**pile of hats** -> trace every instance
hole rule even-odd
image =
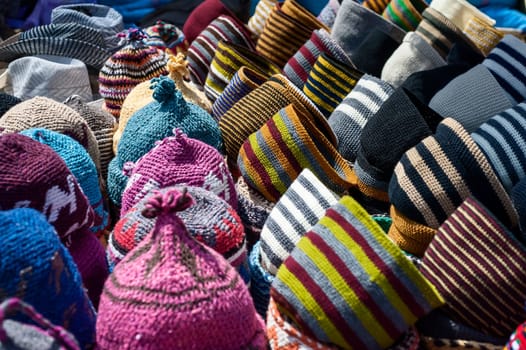
[[[0,82],[0,230],[5,248],[0,256],[0,348],[41,349],[411,349],[526,349],[526,49],[526,14],[513,7],[516,22],[501,19],[505,11],[491,4],[453,0],[330,0],[316,6],[305,0],[258,0],[250,16],[232,1],[203,0],[186,15],[184,25],[170,23],[160,13],[150,26],[129,26],[121,7],[90,3],[54,6],[48,24],[35,25],[0,42],[0,61],[5,63]]]

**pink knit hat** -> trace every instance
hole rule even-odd
[[[256,312],[248,290],[238,273],[220,254],[201,244],[189,235],[181,219],[173,213],[189,208],[195,202],[184,189],[180,192],[176,190],[153,196],[144,211],[145,216],[158,218],[155,227],[142,242],[119,263],[105,285],[101,300],[97,322],[97,342],[100,349],[191,349],[195,350],[206,349],[267,349],[264,322]]]

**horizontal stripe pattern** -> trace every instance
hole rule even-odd
[[[391,22],[397,25],[401,28],[407,31],[411,31],[415,30],[422,19],[421,13],[427,8],[427,4],[421,0],[391,0],[381,15]]]
[[[499,336],[507,337],[512,329],[525,319],[524,302],[526,295],[526,279],[524,268],[526,261],[526,253],[523,246],[514,238],[512,233],[483,205],[475,199],[469,197],[462,204],[440,227],[437,234],[422,259],[421,271],[436,287],[447,302],[446,307],[455,317],[473,328]]]
[[[463,31],[468,37],[482,52],[486,57],[493,49],[503,39],[503,35],[500,31],[480,18],[475,16],[471,18],[463,29]]]
[[[343,349],[384,349],[393,344],[410,325],[433,309],[443,304],[443,300],[435,289],[418,271],[396,246],[386,237],[381,228],[352,197],[344,196],[339,202],[327,210],[325,215],[299,242],[280,268],[271,288],[271,296],[277,304],[298,326],[301,331],[324,343],[334,344]]]

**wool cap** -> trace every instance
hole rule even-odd
[[[17,97],[10,94],[4,92],[0,92],[0,117],[4,114],[12,107],[21,102],[23,101]]]
[[[204,86],[209,69],[219,42],[221,40],[234,43],[252,49],[255,47],[248,29],[245,26],[238,18],[225,15],[221,15],[212,21],[191,43],[187,53],[188,66],[190,73],[190,77],[191,81],[200,86]]]
[[[476,46],[485,56],[489,54],[498,43],[503,39],[504,33],[500,30],[487,23],[487,22],[477,17],[472,17],[468,22],[464,30],[465,33],[471,40]]]
[[[510,336],[509,339],[504,348],[504,350],[507,350],[522,349],[526,343],[526,322],[524,322],[517,326],[517,327]]]
[[[212,192],[230,204],[233,208],[237,210],[237,198],[233,180],[223,157],[217,149],[199,140],[186,136],[181,129],[174,129],[174,136],[165,137],[162,141],[157,141],[155,146],[138,160],[135,164],[125,164],[130,178],[122,195],[121,216],[145,196],[148,191],[180,184],[201,187]]]
[[[189,43],[181,29],[180,29],[175,25],[161,20],[157,20],[156,23],[144,29],[145,33],[149,36],[146,39],[146,45],[153,46],[166,51],[171,54],[186,53],[189,46]]]
[[[283,70],[284,75],[299,88],[301,89],[307,80],[309,73],[312,69],[317,59],[321,53],[325,53],[339,61],[351,65],[353,65],[343,50],[335,40],[330,37],[330,33],[324,29],[317,29],[312,32],[311,36],[288,61]]]
[[[135,162],[155,146],[155,142],[173,134],[173,128],[180,128],[188,137],[203,141],[217,149],[221,147],[222,141],[220,131],[216,121],[202,108],[194,104],[185,102],[180,91],[176,90],[174,81],[169,78],[164,76],[152,80],[152,84],[154,101],[137,111],[128,122],[118,145],[117,156],[110,162],[108,176],[108,190],[110,198],[115,204],[120,205],[122,193],[126,185],[128,178],[122,171],[126,162]]]
[[[327,26],[327,27],[332,28],[333,25],[335,20],[336,15],[340,7],[340,1],[338,0],[329,0],[326,4],[321,10],[317,17],[321,22]]]
[[[257,3],[253,13],[248,22],[248,27],[253,34],[258,38],[259,38],[264,28],[266,22],[270,14],[275,6],[278,2],[278,0],[261,0],[257,2]]]
[[[21,208],[9,210],[3,206],[4,210],[0,211],[0,233],[3,244],[3,250],[0,259],[0,287],[2,291],[2,298],[17,297],[30,304],[52,323],[65,328],[74,335],[83,349],[89,348],[95,344],[95,329],[96,315],[93,307],[83,288],[81,276],[71,256],[59,239],[55,230],[41,213],[31,208]]]
[[[422,13],[428,6],[426,2],[422,0],[391,0],[383,12],[382,16],[406,31],[414,31],[422,19]]]
[[[487,207],[473,197],[468,197],[449,217],[440,227],[423,257],[421,271],[436,287],[447,302],[445,309],[455,318],[460,320],[470,326],[496,336],[508,336],[516,326],[526,318],[524,307],[526,278],[522,267],[526,261],[526,249]]]
[[[318,57],[313,66],[303,87],[303,91],[308,98],[313,101],[327,119],[333,111],[341,102],[344,98],[354,87],[363,74],[354,67],[332,58],[327,53],[321,53]]]
[[[370,75],[364,74],[351,91],[335,109],[328,118],[328,123],[338,139],[338,152],[348,161],[354,163],[359,145],[360,136],[364,127],[368,121],[373,117],[383,104],[394,91],[390,85],[380,79]]]
[[[205,30],[208,25],[222,15],[226,15],[234,17],[234,15],[224,4],[221,0],[204,0],[192,10],[186,20],[182,29],[185,36],[189,43],[192,44],[201,33]]]
[[[261,264],[260,245],[260,241],[257,241],[254,245],[249,255],[249,265],[251,278],[250,291],[255,307],[258,313],[263,319],[267,319],[267,314],[270,297],[270,291],[271,285],[274,279],[274,276],[264,269]]]
[[[340,195],[355,183],[355,176],[350,166],[337,151],[334,145],[326,135],[333,134],[324,118],[303,112],[292,103],[278,112],[244,142],[239,153],[238,164],[241,173],[247,184],[258,191],[268,200],[276,202],[297,177],[304,168],[308,168],[324,183],[333,191]]]
[[[337,203],[338,199],[309,169],[305,167],[282,196],[273,208],[264,225],[260,236],[261,262],[264,269],[275,276],[279,267],[288,256],[302,236],[321,219],[329,207]]]
[[[492,73],[485,65],[479,64],[452,80],[442,89],[435,94],[429,103],[429,107],[444,117],[450,117],[458,121],[468,132],[472,132],[488,119],[497,114],[514,106],[512,102],[505,91],[500,85]]]
[[[434,135],[429,136],[405,153],[396,166],[389,185],[389,199],[393,206],[404,216],[415,222],[429,227],[435,231],[469,195],[473,195],[486,206],[506,225],[511,228],[516,227],[518,222],[517,214],[511,202],[510,198],[484,154],[469,134],[458,122],[451,118],[446,118],[439,124]],[[400,236],[411,236],[411,225],[400,217],[393,217],[393,224],[388,232],[391,237]],[[430,240],[417,252],[413,252],[403,247],[401,248],[421,257]]]
[[[81,350],[74,336],[62,327],[53,324],[38,312],[30,305],[15,296],[4,300],[0,305],[1,314],[0,321],[0,349],[5,350],[9,349],[30,350],[49,350],[53,349],[62,350]],[[27,317],[33,324],[17,321],[18,316]]]
[[[464,30],[469,22],[472,18],[477,18],[490,26],[495,26],[495,20],[485,14],[472,4],[465,0],[432,0],[429,6],[441,13],[457,26],[459,29]]]
[[[342,0],[340,8],[338,12],[333,26],[331,30],[331,37],[337,41],[352,61],[354,53],[366,38],[366,34],[373,28],[380,30],[390,35],[397,42],[401,43],[406,33],[403,29],[394,24],[373,11],[363,6],[359,3],[353,0]]]
[[[157,218],[154,228],[135,249],[118,264],[105,285],[97,319],[97,344],[101,349],[128,348],[156,349],[161,348],[206,349],[266,349],[265,324],[256,312],[247,287],[235,269],[219,254],[191,237],[182,219],[176,214],[195,204],[188,192],[175,190],[152,197],[143,213],[148,217]]]
[[[80,115],[77,111],[63,104],[48,98],[37,96],[18,104],[5,113],[0,119],[0,127],[3,131],[12,133],[31,128],[44,128],[70,136],[80,143],[88,151],[97,168],[100,168],[100,154],[95,136],[88,124]]]
[[[403,333],[420,318],[445,302],[435,288],[388,238],[365,210],[351,196],[343,196],[338,203],[327,210],[324,217],[308,232],[302,237],[290,255],[280,267],[271,287],[271,295],[281,311],[287,314],[298,328],[321,342],[333,344],[344,349],[384,349],[394,344]]]
[[[389,0],[364,0],[362,3],[363,6],[381,15],[389,3]]]
[[[125,38],[127,44],[113,54],[104,64],[100,70],[98,79],[99,83],[99,93],[105,99],[104,108],[118,119],[121,107],[125,98],[133,88],[140,83],[168,73],[166,68],[167,60],[167,56],[165,52],[151,46],[145,44],[146,35],[143,31],[136,28],[131,28],[125,33],[121,33]]]

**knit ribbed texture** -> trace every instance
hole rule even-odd
[[[526,316],[524,307],[526,280],[523,267],[526,262],[526,252],[523,245],[516,240],[511,232],[483,205],[476,199],[469,197],[462,204],[440,227],[437,234],[426,252],[422,261],[421,271],[437,288],[447,303],[445,307],[450,314],[470,326],[496,336],[507,336]]]
[[[263,29],[268,18],[278,0],[260,0],[257,4],[254,13],[251,17],[248,22],[248,26],[252,33],[258,37],[260,36],[263,31]]]
[[[526,178],[522,178],[513,188],[511,194],[513,204],[516,210],[519,217],[519,227],[523,240],[526,232]]]
[[[181,29],[174,25],[158,19],[155,24],[145,28],[145,32],[148,36],[146,41],[147,45],[156,47],[160,49],[165,50],[172,54],[176,54],[180,52],[185,53],[189,47],[189,43]]]
[[[460,29],[464,31],[468,23],[471,19],[476,18],[482,22],[490,26],[495,26],[495,20],[485,14],[476,7],[465,0],[433,0],[430,6],[441,13],[457,26]]]
[[[335,109],[328,118],[328,122],[335,134],[338,140],[338,151],[345,159],[351,162],[355,161],[361,133],[368,120],[372,118],[382,105],[395,90],[387,83],[375,77],[365,74],[351,91]]]
[[[315,225],[329,207],[337,203],[338,199],[307,167],[299,175],[275,205],[265,223],[260,236],[261,262],[264,269],[275,276],[279,267],[288,256],[302,236]]]
[[[512,35],[506,35],[489,54],[482,64],[486,66],[506,92],[513,104],[518,104],[526,99],[526,43]]]
[[[340,3],[339,0],[329,0],[319,13],[317,17],[320,21],[328,27],[330,28],[333,26],[336,15],[340,7]]]
[[[317,59],[321,53],[326,53],[337,60],[352,66],[352,64],[342,48],[331,38],[329,33],[324,29],[313,30],[310,38],[288,61],[283,70],[285,76],[293,82],[297,87],[301,89],[307,80],[310,72]]]
[[[267,199],[275,203],[297,177],[304,168],[308,168],[324,183],[333,191],[339,195],[353,185],[354,175],[350,166],[337,151],[333,143],[327,138],[325,130],[332,132],[326,121],[322,117],[303,112],[291,104],[281,110],[270,119],[255,133],[251,134],[241,147],[238,159],[238,165],[241,173],[248,185],[259,191]]]
[[[119,119],[121,107],[125,99],[131,90],[137,85],[143,82],[167,73],[166,67],[167,57],[165,53],[155,47],[149,46],[145,44],[146,34],[136,29],[129,29],[127,35],[127,44],[109,58],[99,72],[99,93],[105,99],[104,108],[114,116]]]
[[[221,0],[203,0],[194,7],[184,22],[182,30],[189,43],[192,44],[196,39],[206,28],[209,24],[222,15],[232,16],[233,14]],[[188,6],[193,6],[189,4]]]
[[[263,319],[267,319],[267,313],[270,297],[270,289],[274,276],[268,272],[261,266],[260,251],[260,240],[253,247],[249,257],[249,265],[251,277],[250,292],[256,309]]]
[[[419,223],[410,219],[397,210],[395,206],[391,205],[390,208],[390,215],[392,219],[392,224],[388,230],[388,234],[391,240],[406,252],[407,252],[419,258],[423,256],[429,244],[435,236],[437,229]]]
[[[15,96],[12,95],[4,92],[0,92],[0,117],[4,114],[12,107],[21,102],[23,101],[21,100]]]
[[[383,14],[383,13],[385,9],[388,5],[390,1],[388,0],[364,0],[362,4],[364,7],[369,9],[379,14]]]
[[[433,309],[442,305],[444,301],[433,286],[419,272],[416,268],[390,240],[364,209],[351,196],[344,196],[337,204],[328,209],[323,218],[300,240],[291,254],[280,267],[271,288],[271,295],[280,310],[291,317],[300,330],[312,335],[319,341],[334,344],[343,349],[384,349],[393,344],[413,323]]]
[[[337,106],[341,103],[344,98],[354,87],[363,74],[363,73],[349,65],[334,59],[325,53],[321,53],[314,64],[303,87],[303,91],[307,97],[313,101],[327,119]]]
[[[250,49],[255,48],[248,31],[239,19],[225,15],[221,15],[207,26],[191,44],[187,53],[188,66],[191,80],[197,85],[204,86],[209,69],[220,40],[244,46]]]
[[[464,28],[464,32],[471,40],[481,51],[484,55],[488,55],[502,39],[504,35],[497,29],[491,25],[477,17],[472,17],[468,22]]]
[[[415,30],[422,19],[422,12],[427,8],[427,4],[422,0],[391,0],[383,12],[382,16],[406,31],[411,31]]]
[[[97,317],[97,345],[102,349],[129,348],[155,349],[164,348],[201,349],[251,349],[264,350],[266,345],[263,320],[257,315],[247,287],[237,272],[221,255],[192,238],[178,213],[192,206],[195,202],[186,191],[174,190],[152,197],[147,205],[144,215],[157,219],[153,230],[135,249],[120,262],[106,282]]]

